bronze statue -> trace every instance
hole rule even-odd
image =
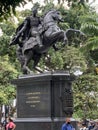
[[[13,38],[11,43],[9,44],[12,45],[18,44],[17,52],[17,56],[21,64],[22,70],[23,70],[23,74],[27,74],[32,72],[31,71],[28,67],[28,63],[32,60],[34,61],[33,68],[39,71],[40,73],[40,70],[36,67],[42,55],[48,51],[50,47],[53,47],[55,51],[58,50],[58,49],[56,45],[60,40],[62,42],[62,46],[66,45],[70,36],[71,32],[78,33],[82,36],[84,36],[84,32],[83,34],[80,30],[71,29],[67,29],[66,31],[60,29],[59,25],[58,27],[58,22],[63,22],[62,16],[61,16],[60,12],[54,9],[49,10],[43,17],[43,18],[37,16],[37,11],[38,7],[34,7],[33,10],[33,14],[25,19],[23,23],[17,28],[16,32],[16,36]]]

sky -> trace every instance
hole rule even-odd
[[[96,11],[97,13],[98,11],[98,0],[96,0],[94,1],[96,2],[92,3],[93,0],[88,0],[91,1],[89,2],[93,4],[90,4],[95,7]]]

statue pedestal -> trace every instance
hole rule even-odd
[[[39,130],[59,130],[61,129],[61,125],[64,123],[65,119],[65,117],[69,116],[72,117],[73,111],[73,97],[71,85],[74,78],[68,74],[64,73],[60,72],[62,73],[47,73],[22,76],[17,79],[16,79],[11,82],[17,86],[17,119],[15,120],[16,124],[17,125],[16,130]]]

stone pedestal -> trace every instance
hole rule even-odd
[[[61,126],[67,116],[72,116],[73,112],[73,97],[71,85],[74,78],[68,74],[64,73],[48,73],[44,74],[36,74],[32,75],[22,76],[17,79],[13,80],[13,82],[11,82],[17,86],[17,113],[16,126],[17,124],[16,130],[39,130],[60,130],[61,128]]]

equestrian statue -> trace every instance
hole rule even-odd
[[[85,34],[79,30],[73,29],[61,30],[59,26],[58,27],[58,22],[63,22],[62,16],[58,10],[52,9],[50,10],[41,17],[38,17],[37,14],[38,10],[38,6],[34,6],[32,10],[32,15],[28,16],[23,22],[16,30],[15,36],[12,39],[10,43],[10,47],[11,45],[15,45],[17,44],[18,46],[16,51],[17,57],[20,62],[23,73],[24,74],[30,74],[31,72],[31,71],[28,66],[28,65],[31,60],[35,61],[33,63],[33,68],[38,71],[41,72],[41,70],[37,68],[37,64],[39,63],[40,59],[44,53],[45,54],[48,51],[50,47],[53,47],[56,52],[59,48],[57,46],[58,42],[61,42],[63,47],[67,44],[69,39],[70,39],[70,34],[73,33],[77,33],[82,36],[85,36]]]

